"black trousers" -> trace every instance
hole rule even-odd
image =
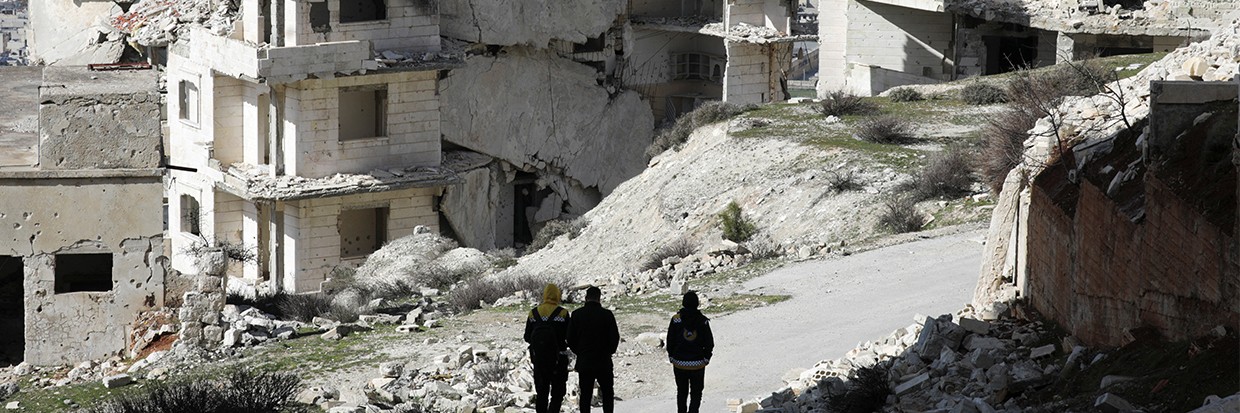
[[[704,375],[705,369],[689,370],[674,368],[675,380],[677,388],[677,413],[699,413],[704,383]]]
[[[555,361],[535,362],[533,372],[536,396],[535,403],[535,409],[537,413],[559,413],[566,391],[566,385],[568,378],[568,360],[566,356],[557,356]]]
[[[580,395],[579,402],[579,409],[581,413],[590,413],[593,394],[593,389],[596,381],[599,387],[599,394],[602,407],[604,413],[614,413],[614,371],[610,359],[607,363],[585,368],[578,362],[578,368]]]

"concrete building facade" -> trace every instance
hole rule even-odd
[[[700,0],[677,2],[632,0],[627,14],[631,25],[631,50],[622,73],[625,85],[639,91],[649,100],[656,119],[672,120],[707,101],[724,101],[742,105],[781,101],[789,98],[787,80],[794,59],[793,43],[817,38],[813,33],[800,33],[792,23],[798,9],[795,1],[765,0],[742,0],[738,1]]]
[[[0,367],[24,361],[38,365],[65,364],[117,355],[128,349],[131,325],[139,313],[163,306],[166,268],[161,207],[163,194],[161,159],[160,99],[154,72],[89,72],[83,67],[49,68],[6,68],[0,72],[6,86],[3,97],[5,113],[0,121],[0,135],[4,136],[6,156],[0,158],[0,259]]]
[[[997,74],[1025,67],[1038,67],[1090,57],[1171,51],[1194,37],[1208,34],[1207,30],[1236,10],[1235,4],[1220,0],[1207,0],[1191,6],[1180,2],[1119,3],[1090,0],[1031,0],[999,3],[979,1],[915,0],[823,0],[819,5],[820,14],[833,18],[819,19],[821,43],[818,95],[834,90],[846,89],[864,95],[873,95],[896,86],[944,82],[979,75]]]
[[[242,1],[240,29],[223,36],[195,28],[187,47],[170,49],[167,74],[170,142],[169,225],[173,269],[192,271],[195,245],[233,245],[253,256],[233,264],[229,274],[280,292],[316,291],[336,266],[357,264],[386,241],[410,234],[416,226],[439,228],[436,200],[444,187],[460,180],[454,172],[441,167],[438,85],[441,73],[456,63],[431,59],[389,67],[380,62],[384,53],[418,54],[439,52],[438,11],[433,3],[410,0],[388,0],[382,8],[342,7],[342,1],[306,2]]]

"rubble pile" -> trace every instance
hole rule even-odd
[[[1024,314],[1019,307],[1009,310],[1005,304],[998,303],[986,310],[976,312],[970,305],[954,314],[945,314],[935,318],[917,315],[914,324],[896,330],[885,338],[860,344],[841,358],[821,361],[812,368],[784,377],[788,385],[764,398],[747,401],[734,399],[729,402],[735,411],[792,413],[831,411],[827,396],[844,392],[852,371],[863,368],[878,368],[886,374],[889,392],[883,412],[907,412],[911,411],[953,413],[1049,411],[1069,411],[1068,402],[1057,398],[1051,401],[1030,399],[1029,394],[1073,373],[1086,369],[1110,356],[1107,352],[1083,347],[1073,336],[1059,337],[1048,325],[1011,314]],[[1134,377],[1109,375],[1101,378],[1093,409],[1099,411],[1136,411],[1132,403],[1107,390]],[[1221,325],[1211,334],[1220,339],[1229,333]],[[1240,396],[1233,396],[1230,400],[1240,401]],[[1221,403],[1214,408],[1228,405]]]
[[[282,200],[290,200],[341,195],[351,193],[379,192],[402,187],[415,187],[434,186],[455,183],[461,179],[454,170],[442,167],[423,166],[404,168],[394,168],[383,170],[374,170],[367,174],[351,174],[339,173],[321,178],[310,178],[294,175],[271,176],[267,166],[236,163],[227,169],[225,183],[232,190],[251,198]]]
[[[673,294],[682,294],[687,292],[689,280],[735,269],[753,261],[752,253],[744,246],[730,241],[724,240],[714,246],[686,257],[673,256],[663,259],[659,267],[638,272],[628,272],[612,275],[608,280],[596,280],[595,285],[605,285],[609,290],[616,287],[618,293],[627,294],[642,294],[669,288]]]
[[[130,42],[145,46],[165,47],[182,37],[188,35],[188,30],[195,25],[204,27],[213,34],[222,35],[229,33],[233,29],[234,23],[240,14],[235,2],[211,2],[195,0],[142,0],[131,6],[127,12],[112,18],[110,22],[112,26],[129,37]]]
[[[1203,32],[1203,29],[1212,27],[1214,22],[1225,21],[1228,12],[1234,12],[1235,6],[1226,3],[1205,0],[1195,8],[1186,3],[1170,1],[1146,1],[1139,7],[1126,8],[1119,4],[1108,5],[1102,0],[1084,0],[1069,2],[1054,0],[955,0],[946,3],[947,10],[987,20],[1015,23],[1046,30],[1081,33],[1168,36],[1189,36]]]

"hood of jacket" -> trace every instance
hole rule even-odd
[[[548,283],[544,289],[542,303],[537,308],[539,315],[544,318],[549,318],[554,310],[561,304],[561,290],[554,284]]]

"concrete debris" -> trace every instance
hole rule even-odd
[[[235,195],[250,200],[296,200],[337,196],[362,193],[383,192],[401,189],[434,187],[458,184],[461,180],[454,170],[441,166],[437,167],[423,166],[389,170],[376,170],[366,174],[349,174],[339,173],[321,178],[310,178],[294,175],[282,175],[275,177],[271,175],[270,166],[236,163],[227,169],[221,188]]]
[[[706,16],[666,17],[635,16],[629,19],[635,27],[643,27],[672,31],[698,33],[726,39],[730,41],[759,44],[813,41],[818,39],[817,35],[794,35],[781,32],[773,28],[762,26],[757,26],[741,22],[727,28],[724,23]]]
[[[1130,412],[1136,410],[1133,405],[1126,400],[1118,396],[1111,393],[1105,393],[1097,398],[1094,404],[1096,411],[1107,413],[1115,413]]]
[[[527,45],[538,48],[547,48],[553,41],[560,40],[572,43],[585,43],[589,37],[595,37],[609,29],[625,9],[628,0],[528,0],[515,7],[510,2],[499,0],[463,0],[438,2],[441,35],[475,43],[506,46]]]
[[[20,389],[17,382],[12,382],[0,383],[0,400],[5,400],[17,393]]]
[[[1101,1],[1081,1],[1078,7],[1067,7],[1066,3],[1055,0],[959,0],[945,3],[948,11],[991,21],[1013,23],[1044,30],[1079,33],[1118,35],[1175,36],[1190,36],[1201,33],[1202,29],[1216,26],[1218,21],[1227,21],[1227,13],[1234,10],[1234,6],[1218,0],[1201,0],[1197,7],[1190,7],[1185,3],[1169,1],[1145,1],[1135,10],[1123,9],[1118,3],[1111,6],[1100,5]]]
[[[1042,337],[1048,332],[1041,323],[1002,318],[994,321],[984,334],[976,332],[976,325],[967,329],[952,320],[975,320],[979,317],[971,305],[956,313],[936,317],[919,317],[925,322],[897,330],[887,337],[863,343],[839,359],[821,361],[760,402],[764,409],[788,412],[823,411],[822,398],[844,384],[852,370],[873,365],[884,370],[893,393],[883,411],[990,412],[1018,412],[1030,407],[1037,409],[1037,402],[1025,399],[1021,391],[1047,383],[1046,377],[1059,369],[1053,358],[1034,359],[1028,356],[1031,349],[1023,346],[1015,336]],[[1041,405],[1042,410],[1063,411],[1062,405]],[[1111,403],[1118,405],[1117,399],[1109,399]]]
[[[1237,393],[1224,399],[1214,395],[1207,397],[1203,406],[1188,413],[1220,413],[1240,411],[1240,393]]]
[[[132,377],[126,374],[118,374],[120,375],[109,376],[104,378],[102,382],[104,387],[110,389],[124,386],[133,383],[134,381]]]
[[[239,17],[238,2],[215,2],[195,0],[140,0],[128,8],[128,12],[110,18],[111,26],[128,36],[130,42],[145,46],[165,47],[187,35],[191,27],[200,26],[217,35],[225,35],[232,31],[235,20]]]

